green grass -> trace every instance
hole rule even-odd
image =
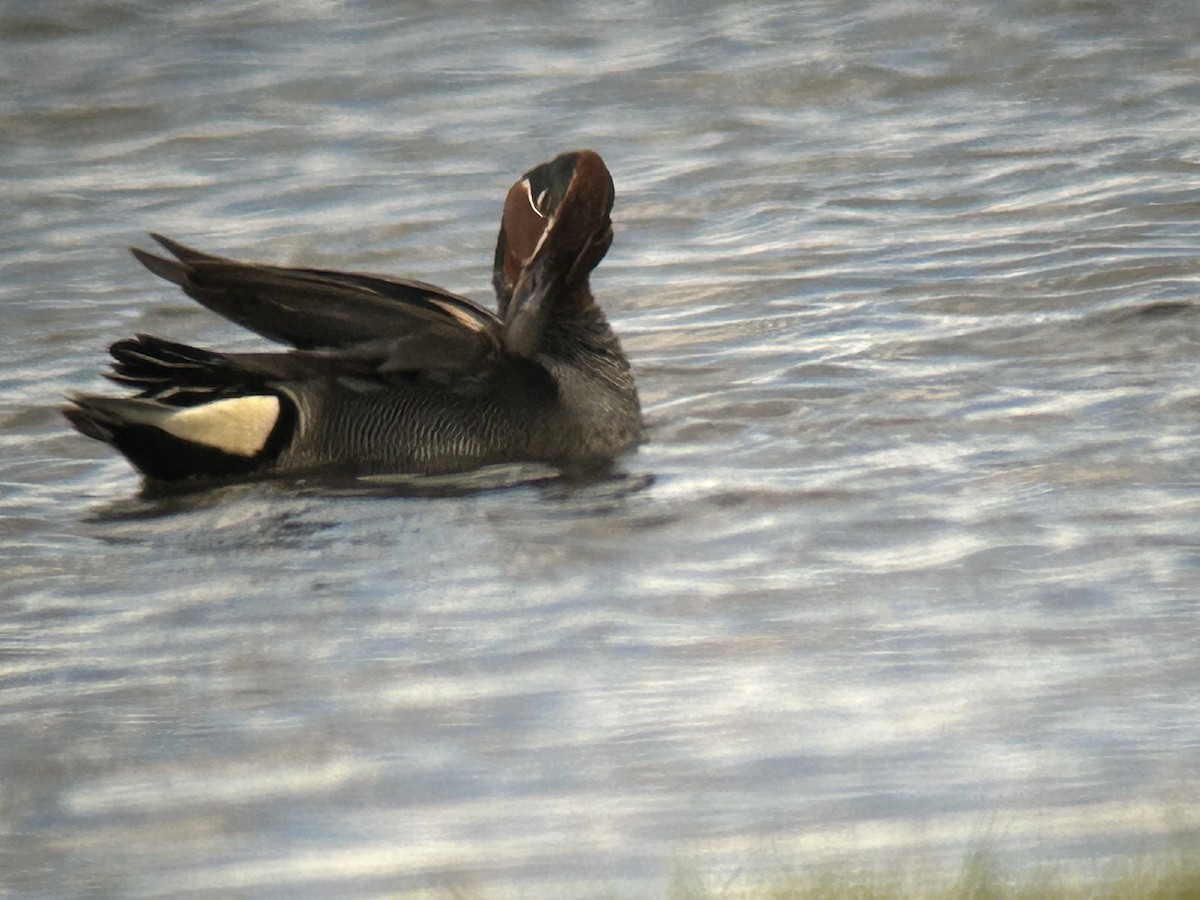
[[[1046,866],[1018,875],[1000,865],[986,842],[969,851],[958,870],[941,875],[920,870],[906,870],[904,862],[894,867],[856,870],[842,866],[824,866],[802,871],[740,871],[717,881],[705,878],[687,863],[681,863],[665,889],[664,900],[1200,900],[1200,850],[1190,839],[1178,841],[1174,854],[1141,857],[1108,864],[1093,878]],[[572,893],[549,895],[510,890],[497,892],[480,883],[446,884],[405,897],[427,900],[550,900],[627,900],[620,890],[577,887]]]
[[[870,870],[862,873],[832,868],[760,878],[735,878],[717,887],[692,874],[678,872],[667,890],[667,900],[1200,900],[1200,853],[1181,853],[1177,857],[1128,863],[1096,879],[1068,878],[1047,868],[1017,877],[1004,871],[985,848],[970,851],[960,870],[940,879]]]

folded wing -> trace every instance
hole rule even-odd
[[[151,236],[175,258],[163,258],[133,247],[132,254],[155,274],[180,286],[191,297],[218,314],[266,338],[304,350],[372,348],[374,353],[423,349],[423,354],[453,357],[457,354],[475,361],[503,345],[503,326],[494,314],[469,300],[426,283],[373,275],[244,263],[198,251],[157,234]],[[402,359],[387,361],[393,369],[404,368]]]

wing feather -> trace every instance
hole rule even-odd
[[[501,347],[503,328],[497,316],[468,299],[422,282],[377,275],[244,263],[202,252],[157,234],[151,236],[176,258],[168,259],[134,248],[133,255],[153,273],[177,285],[205,307],[266,338],[305,350],[341,348],[396,339],[412,348],[425,339],[445,353],[477,356],[481,348]]]

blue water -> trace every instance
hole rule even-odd
[[[1189,4],[1095,2],[712,4],[313,3],[11,4],[0,11],[0,310],[0,893],[15,897],[346,897],[475,891],[487,896],[662,896],[677,869],[734,890],[769,872],[830,863],[945,868],[983,837],[1014,867],[1051,862],[1088,875],[1110,862],[1194,844],[1199,823],[1200,539],[1197,249],[1200,245],[1200,13]],[[152,230],[237,258],[396,273],[486,299],[501,200],[520,172],[566,148],[597,148],[615,175],[615,244],[593,282],[636,367],[651,435],[608,479],[578,484],[525,468],[448,482],[253,484],[155,500],[116,454],[71,432],[56,411],[65,393],[101,389],[106,344],[137,331],[224,349],[264,346],[148,275],[123,250]]]

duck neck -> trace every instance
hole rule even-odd
[[[610,356],[625,361],[619,343],[604,313],[596,303],[588,285],[585,282],[564,295],[555,306],[544,331],[541,352],[560,359],[578,358],[582,356]]]

